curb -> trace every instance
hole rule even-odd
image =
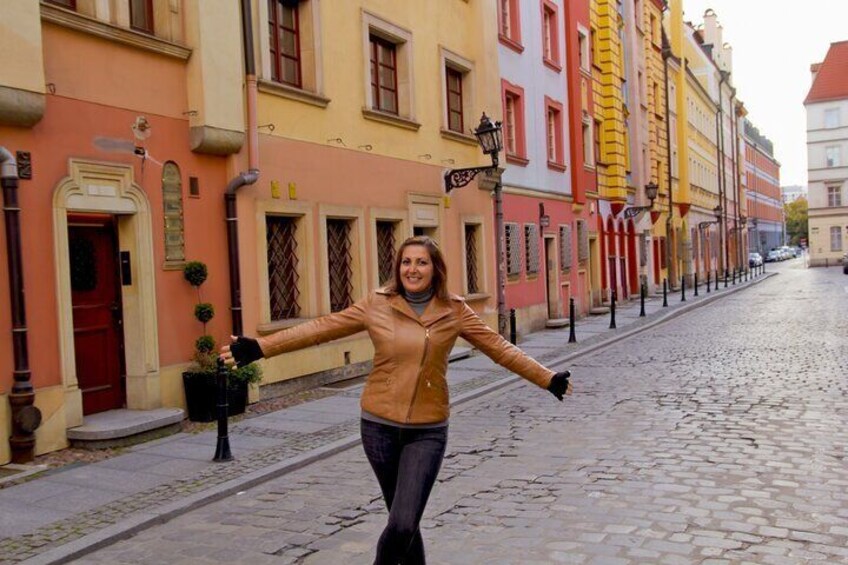
[[[360,443],[360,435],[354,434],[302,454],[284,460],[265,468],[228,481],[151,511],[142,511],[119,522],[23,561],[22,563],[34,565],[45,565],[66,563],[186,513],[291,472],[322,459],[350,449]],[[727,295],[744,290],[777,274],[770,272],[743,286],[725,289],[713,295],[679,307],[640,326],[613,336],[605,340],[546,362],[547,366],[554,366],[602,349],[715,301]],[[458,406],[522,381],[521,377],[513,375],[456,396],[450,407]]]

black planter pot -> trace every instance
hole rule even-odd
[[[194,422],[210,422],[217,419],[217,375],[213,372],[183,372],[183,379],[188,419]],[[227,389],[228,401],[228,415],[230,416],[244,413],[246,408],[248,384],[242,381],[236,382],[229,381]]]

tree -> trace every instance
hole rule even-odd
[[[791,245],[798,245],[801,239],[808,239],[808,203],[805,198],[801,197],[784,205],[785,216],[787,235],[789,236]]]

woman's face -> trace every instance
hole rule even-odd
[[[419,293],[426,290],[431,286],[433,275],[433,267],[430,255],[426,248],[421,245],[410,245],[404,248],[401,258],[400,270],[399,268],[401,283],[405,291],[412,293]]]

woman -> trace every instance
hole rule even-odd
[[[498,363],[537,385],[550,391],[561,401],[571,390],[568,371],[557,373],[542,366],[490,329],[460,297],[448,293],[446,267],[441,251],[431,237],[420,236],[407,239],[398,250],[391,283],[345,310],[260,338],[233,337],[233,344],[222,348],[221,357],[228,364],[244,365],[262,357],[268,357],[322,343],[367,330],[375,348],[373,368],[367,379],[361,398],[361,432],[363,447],[376,476],[389,511],[388,523],[378,542],[375,564],[425,563],[424,550],[419,524],[442,461],[447,441],[449,405],[446,377],[448,357],[457,337],[462,337]]]

